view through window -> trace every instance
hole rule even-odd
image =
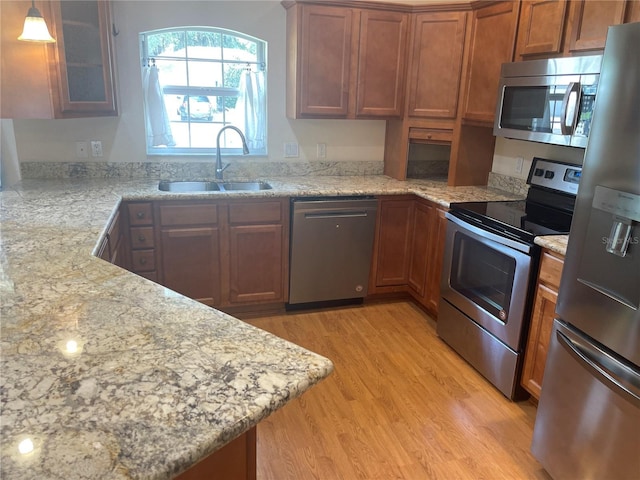
[[[245,135],[251,154],[266,154],[266,42],[240,33],[222,29],[197,27],[166,29],[147,32],[140,34],[147,137],[147,152],[151,154],[214,154],[219,130],[226,125],[233,125],[239,128]],[[220,139],[221,154],[241,154],[241,139],[233,130],[225,130]]]

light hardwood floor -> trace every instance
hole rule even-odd
[[[551,479],[529,452],[536,407],[528,402],[511,403],[435,335],[435,322],[410,302],[394,302],[341,309],[290,314],[247,320],[252,324],[283,337],[331,359],[336,367],[332,375],[259,424],[257,430],[258,480],[343,480],[500,479]]]

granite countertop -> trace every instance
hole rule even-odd
[[[169,479],[227,443],[330,374],[333,368],[330,360],[178,294],[106,262],[92,255],[120,201],[199,198],[382,194],[414,193],[446,207],[454,201],[519,199],[511,194],[485,187],[447,187],[444,181],[416,180],[401,182],[381,176],[339,177],[268,178],[274,189],[257,192],[175,194],[157,191],[157,180],[30,180],[0,193],[1,400],[1,474],[2,479],[83,478],[123,479],[128,478]],[[22,455],[18,447],[28,438],[34,450]]]
[[[547,236],[540,236],[535,238],[535,243],[540,246],[548,249],[565,257],[566,253],[569,235],[549,235]]]

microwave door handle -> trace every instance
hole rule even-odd
[[[579,95],[581,90],[580,82],[571,82],[566,91],[562,102],[561,117],[561,133],[564,135],[569,135],[573,134],[579,99]],[[571,106],[574,108],[570,108],[570,103],[573,96],[575,99]],[[571,114],[570,123],[567,122],[570,112]]]

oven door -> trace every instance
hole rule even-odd
[[[516,352],[521,351],[523,323],[528,305],[532,266],[531,245],[504,237],[469,224],[447,212],[448,224],[441,292],[443,298],[473,321],[492,334]]]

